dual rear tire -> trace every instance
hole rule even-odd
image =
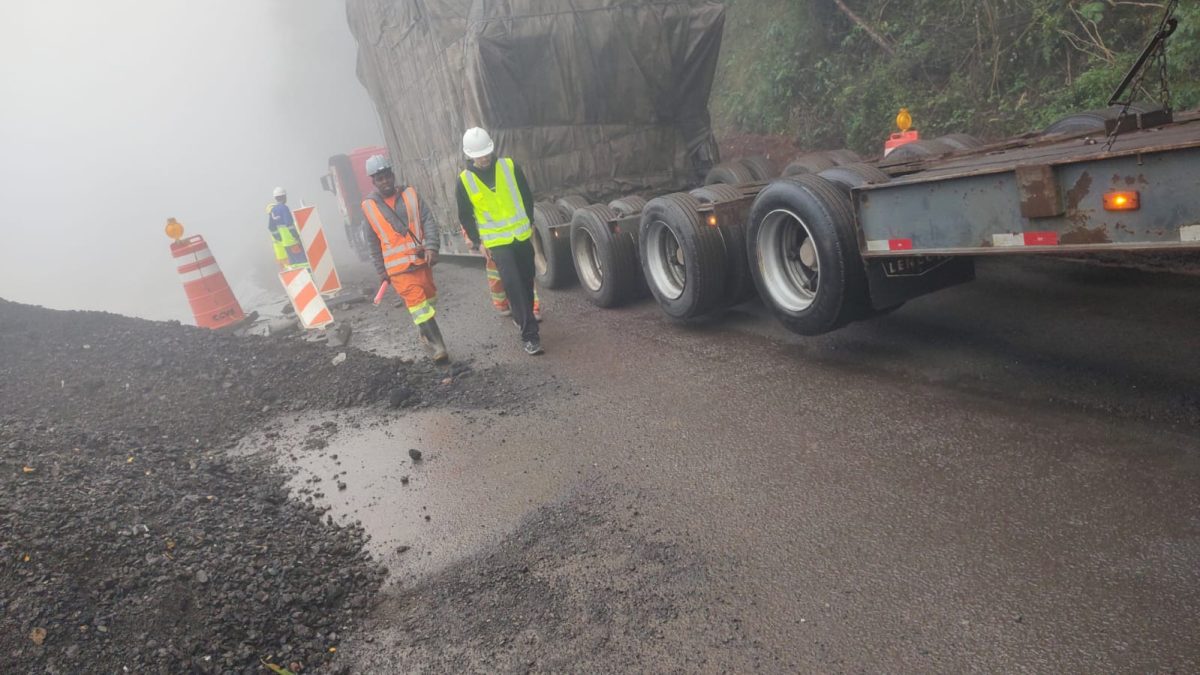
[[[670,317],[683,320],[703,315],[720,307],[725,299],[727,281],[726,244],[718,229],[705,224],[699,212],[701,202],[688,193],[673,193],[651,200],[642,212],[640,230],[641,265],[648,286],[663,311]]]
[[[761,298],[778,320],[793,332],[803,335],[820,335],[869,315],[869,293],[864,265],[858,250],[852,209],[846,190],[819,176],[803,174],[775,180],[761,192],[751,208],[747,238],[747,251],[753,280]]]
[[[547,202],[537,202],[534,206],[533,241],[535,252],[535,275],[537,283],[544,288],[556,289],[565,287],[577,280],[571,257],[569,231],[565,226],[572,221],[560,206]]]
[[[598,307],[609,308],[624,304],[640,296],[645,287],[638,263],[636,230],[625,228],[617,221],[622,215],[610,206],[598,204],[579,209],[573,214],[570,241],[574,266],[581,285],[590,302]]]

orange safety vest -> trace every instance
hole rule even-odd
[[[423,241],[424,235],[421,223],[419,202],[416,192],[412,187],[408,187],[401,194],[406,211],[407,223],[400,222],[400,216],[375,193],[362,202],[363,211],[380,242],[385,268],[389,276],[402,273],[426,264]]]

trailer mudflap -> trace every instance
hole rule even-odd
[[[974,259],[967,257],[936,257],[923,256],[915,257],[871,259],[864,260],[869,287],[872,308],[879,310],[891,308],[913,298],[952,286],[974,280],[975,276]]]

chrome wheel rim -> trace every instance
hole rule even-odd
[[[790,210],[780,209],[767,213],[757,233],[756,244],[760,267],[766,292],[777,305],[786,311],[797,313],[808,309],[816,299],[820,290],[820,258],[811,231],[800,216]]]
[[[574,252],[575,264],[581,282],[589,291],[598,292],[603,285],[604,273],[602,264],[598,255],[596,243],[591,233],[585,228],[580,227],[576,231],[575,248]]]
[[[683,250],[675,234],[665,222],[657,220],[648,224],[647,231],[647,259],[651,280],[654,285],[665,298],[672,300],[679,298],[683,293],[686,283],[686,271]]]
[[[542,231],[535,226],[532,237],[534,252],[534,260],[535,272],[537,276],[543,276],[546,274],[548,267],[545,254],[545,244],[542,238]]]

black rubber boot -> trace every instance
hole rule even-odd
[[[439,327],[436,322],[436,319],[432,319],[419,325],[421,340],[425,346],[427,352],[432,360],[436,363],[444,363],[449,360],[448,353]]]

